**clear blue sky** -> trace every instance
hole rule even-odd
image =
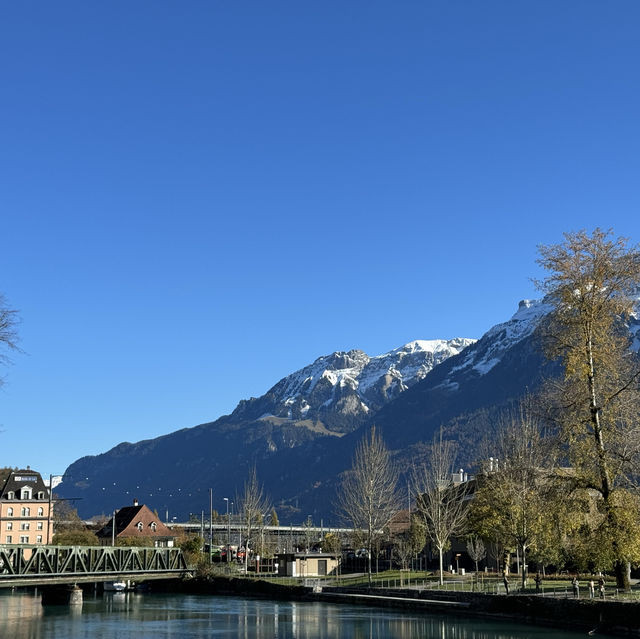
[[[34,467],[44,473],[60,473],[78,457],[209,421],[231,411],[240,399],[261,394],[280,378],[333,350],[359,348],[376,355],[417,338],[477,337],[513,313],[519,300],[534,295],[536,245],[560,241],[563,231],[602,226],[640,242],[640,4],[635,0],[429,1],[119,1],[83,2],[3,2],[0,14],[0,291],[21,314],[21,353],[3,373],[7,382],[0,392],[1,464]]]

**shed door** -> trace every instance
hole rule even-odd
[[[326,576],[327,574],[327,560],[318,560],[318,575],[321,576]]]

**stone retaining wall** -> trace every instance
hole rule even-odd
[[[405,589],[374,589],[370,591],[355,589],[325,588],[324,592],[347,595],[366,592],[383,597],[401,598],[408,597],[428,602],[447,601],[463,602],[469,605],[456,613],[508,618],[526,623],[587,631],[596,630],[598,634],[603,633],[640,637],[640,603],[593,599],[579,599],[533,595],[494,595],[470,592],[426,591],[413,591]],[[394,601],[384,600],[377,602],[372,600],[368,605],[394,605]],[[423,606],[416,602],[414,607],[425,610],[428,606]]]
[[[206,579],[194,579],[183,582],[184,591],[210,594],[252,596],[286,600],[313,600],[383,607],[401,607],[418,611],[468,615],[508,619],[525,623],[590,632],[595,630],[597,634],[613,634],[640,638],[640,603],[592,599],[579,599],[533,595],[493,595],[481,593],[440,591],[434,590],[422,591],[406,589],[376,589],[324,587],[321,592],[315,592],[312,587],[282,585],[276,583],[251,579],[224,577],[210,577]],[[446,602],[458,602],[464,604],[464,608],[452,606]],[[365,598],[358,595],[370,595]]]

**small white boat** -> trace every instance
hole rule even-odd
[[[121,592],[127,590],[127,584],[123,581],[109,581],[103,583],[104,591],[110,591]]]

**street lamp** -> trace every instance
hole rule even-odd
[[[230,527],[229,504],[229,498],[223,498],[226,503],[228,529],[227,542],[227,549],[226,553],[227,563],[229,563],[230,559],[230,551],[231,553],[230,544]]]

